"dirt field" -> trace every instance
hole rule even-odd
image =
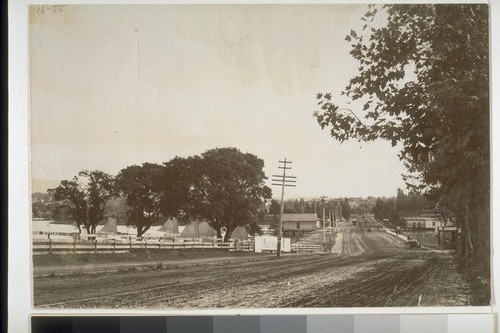
[[[192,259],[191,264],[183,267],[172,264],[160,264],[156,266],[132,267],[114,272],[105,272],[90,274],[80,273],[51,276],[47,275],[34,278],[34,294],[35,308],[218,308],[222,307],[243,308],[321,307],[438,306],[485,305],[476,303],[478,298],[466,282],[465,278],[457,273],[457,261],[449,254],[436,251],[405,250],[401,239],[388,234],[375,224],[370,223],[371,231],[367,231],[367,224],[360,227],[342,223],[339,228],[331,254],[286,255],[281,260],[268,256],[239,257],[233,260],[221,260],[203,261]],[[323,240],[322,232],[310,236]]]

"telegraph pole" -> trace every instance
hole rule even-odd
[[[279,161],[280,164],[279,169],[282,169],[283,171],[282,175],[273,175],[272,184],[276,186],[281,186],[282,190],[281,195],[280,218],[278,238],[277,245],[277,258],[281,258],[281,250],[282,230],[284,202],[284,190],[285,186],[294,187],[296,182],[296,177],[292,176],[287,176],[285,171],[292,168],[286,165],[293,163],[291,161],[287,161],[285,157],[284,161]]]
[[[325,212],[326,204],[325,200],[326,196],[323,195],[321,198],[322,199],[323,207],[323,242],[323,248],[326,253],[326,236],[325,219]]]

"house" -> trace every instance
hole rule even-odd
[[[286,235],[302,234],[305,232],[310,232],[316,230],[316,222],[318,218],[316,214],[283,214],[282,220],[283,232]]]
[[[432,230],[437,230],[436,228],[438,224],[438,220],[436,218],[430,217],[424,217],[418,216],[420,217],[405,217],[404,219],[405,221],[404,228],[407,229]]]

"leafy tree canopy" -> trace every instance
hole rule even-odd
[[[269,214],[275,216],[280,214],[280,205],[277,201],[277,200],[272,199],[270,205],[269,210]]]
[[[265,185],[265,175],[263,171],[264,164],[263,160],[249,153],[243,153],[235,148],[217,148],[204,152],[199,159],[191,159],[192,169],[196,170],[189,191],[189,201],[193,203],[186,208],[187,215],[193,218],[202,219],[208,222],[217,232],[219,237],[221,228],[226,227],[225,241],[229,240],[231,233],[239,226],[245,226],[249,229],[258,229],[256,225],[261,207],[264,200],[271,198],[271,189]]]
[[[121,170],[116,178],[117,189],[125,199],[128,208],[127,215],[127,224],[133,225],[137,227],[137,236],[140,237],[149,229],[154,221],[159,218],[160,212],[160,201],[159,180],[162,174],[162,166],[157,164],[145,163],[141,166],[133,165]]]
[[[317,97],[320,110],[314,113],[321,128],[329,128],[332,137],[341,142],[351,139],[370,141],[381,138],[402,146],[400,156],[409,172],[405,179],[409,187],[424,193],[442,207],[447,208],[464,228],[464,239],[467,244],[466,251],[472,252],[474,242],[478,247],[485,246],[483,254],[478,251],[479,257],[486,257],[489,252],[489,85],[489,55],[488,6],[483,4],[421,4],[415,5],[398,5],[370,6],[363,18],[364,26],[358,31],[352,30],[345,40],[351,45],[351,55],[359,62],[358,73],[350,81],[342,93],[361,107],[352,110],[333,102],[331,93],[319,93]],[[473,214],[477,223],[469,223]],[[384,18],[382,25],[376,17]]]
[[[67,208],[72,220],[76,223],[80,231],[83,225],[87,232],[92,234],[96,232],[96,225],[104,219],[105,206],[108,200],[115,196],[114,178],[106,173],[97,170],[93,171],[84,170],[79,172],[72,180],[63,180],[57,188],[49,189],[48,192],[52,199],[59,202],[57,209],[61,210],[61,205]]]
[[[350,206],[347,198],[346,197],[342,204],[341,209],[341,213],[344,218],[344,219],[348,220],[350,218],[351,214],[351,208]]]

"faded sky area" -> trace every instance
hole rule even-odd
[[[97,169],[114,174],[124,167],[145,162],[161,163],[174,157],[198,154],[215,147],[235,147],[263,158],[267,177],[278,172],[278,160],[285,158],[293,161],[291,174],[298,177],[297,187],[287,190],[287,197],[340,196],[394,196],[398,187],[405,187],[400,175],[406,171],[397,157],[397,150],[387,142],[364,143],[350,142],[342,145],[330,138],[328,131],[322,131],[312,114],[316,109],[316,92],[332,92],[335,98],[355,72],[356,65],[343,38],[350,30],[361,25],[359,18],[365,13],[363,5],[81,5],[61,7],[61,11],[40,13],[32,6],[30,14],[30,95],[32,184],[34,192],[56,186],[61,179],[69,179],[82,169]],[[275,197],[280,190],[273,188]]]

